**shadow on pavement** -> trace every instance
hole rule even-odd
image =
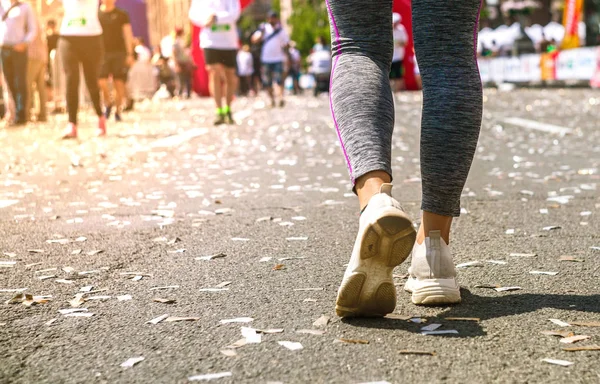
[[[400,330],[415,333],[421,333],[421,328],[426,325],[436,323],[443,324],[440,330],[456,329],[460,334],[439,335],[436,337],[459,338],[464,338],[480,336],[487,334],[480,322],[471,321],[459,321],[447,320],[447,318],[479,318],[481,321],[532,312],[542,309],[549,308],[559,310],[567,310],[573,313],[567,318],[562,318],[563,321],[585,321],[585,319],[575,317],[575,313],[591,313],[596,314],[600,313],[600,295],[538,294],[514,294],[494,297],[476,295],[463,288],[461,294],[463,299],[461,304],[449,307],[442,313],[434,317],[427,317],[427,323],[417,324],[410,321],[384,318],[355,318],[343,319],[342,322],[354,326],[367,328]]]

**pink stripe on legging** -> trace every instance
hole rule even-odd
[[[335,71],[340,55],[340,37],[339,30],[336,23],[333,15],[331,11],[329,0],[326,0],[327,7],[332,23],[331,23],[336,37],[337,55],[334,60],[332,68],[331,75],[329,90],[329,96],[330,108],[336,131],[343,153],[345,157],[351,180],[353,185],[355,184],[355,180],[353,176],[353,170],[344,144],[342,139],[340,130],[338,125],[333,106],[331,94],[332,84]]]

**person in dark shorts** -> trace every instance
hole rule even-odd
[[[287,33],[280,23],[279,16],[276,12],[271,11],[268,15],[267,20],[261,27],[252,37],[252,43],[262,43],[261,60],[262,64],[263,86],[267,91],[271,99],[272,107],[276,107],[276,97],[279,96],[279,107],[285,106],[283,82],[283,77],[285,57],[285,51],[288,47],[289,37]],[[274,89],[274,83],[276,86],[276,93]]]
[[[237,52],[239,48],[239,40],[236,23],[240,16],[241,9],[239,0],[193,0],[189,12],[189,17],[192,23],[202,27],[200,35],[200,46],[203,50],[205,63],[209,76],[209,87],[216,104],[217,116],[214,123],[218,125],[226,123],[234,123],[232,115],[231,106],[237,86],[238,79],[236,74],[237,60]],[[225,97],[225,106],[223,106],[223,97]]]
[[[64,110],[58,106],[58,99],[57,95],[54,95],[54,72],[57,67],[52,66],[51,52],[55,50],[55,58],[57,58],[57,52],[59,36],[56,21],[57,20],[51,19],[46,22],[46,41],[48,49],[48,55],[46,79],[47,97],[49,101],[53,102],[54,106],[52,114],[62,113]]]
[[[108,120],[112,112],[113,104],[109,87],[108,82],[109,77],[112,77],[115,94],[114,107],[115,105],[115,117],[116,121],[121,121],[121,111],[126,93],[125,85],[129,68],[134,63],[133,52],[133,34],[129,16],[126,11],[120,9],[115,6],[115,0],[103,0],[98,16],[103,30],[103,36],[105,52],[105,56],[100,70],[99,83],[103,93],[105,108],[105,116]]]
[[[394,47],[391,68],[389,76],[393,92],[401,91],[404,87],[404,71],[403,63],[405,56],[405,47],[408,41],[408,35],[405,28],[401,23],[401,15],[397,13],[393,13],[392,17],[393,27],[393,41]]]
[[[390,72],[390,80],[395,80],[402,79],[403,77],[403,60],[398,60],[400,61],[392,62]]]

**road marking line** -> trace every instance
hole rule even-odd
[[[560,134],[562,135],[572,133],[573,130],[570,128],[539,122],[537,121],[519,118],[508,118],[503,120],[503,122],[509,124],[532,130],[536,130],[549,133]]]
[[[205,134],[209,132],[208,128],[195,128],[183,132],[180,134],[167,137],[156,141],[151,144],[150,147],[153,148],[176,147],[194,138]]]
[[[20,201],[18,200],[0,200],[0,209],[3,208],[5,208],[18,203]]]
[[[245,119],[251,116],[253,112],[252,110],[248,109],[246,109],[233,114],[234,115],[234,119],[240,121]]]

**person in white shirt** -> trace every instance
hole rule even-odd
[[[300,51],[296,48],[296,44],[293,40],[289,42],[289,47],[287,50],[288,67],[287,76],[291,77],[293,86],[293,94],[296,95],[300,93],[301,89],[299,84],[299,80],[301,75],[300,70],[301,72],[302,59]]]
[[[274,82],[277,86],[277,95],[280,99],[279,106],[283,107],[285,104],[283,93],[283,76],[285,56],[285,49],[287,49],[290,40],[286,31],[281,26],[277,12],[269,12],[268,19],[252,37],[252,43],[258,43],[262,42],[261,59],[262,65],[263,85],[267,90],[271,99],[273,108],[276,106],[276,97],[273,86]]]
[[[28,47],[33,41],[37,34],[37,23],[34,11],[29,3],[16,0],[1,0],[0,5],[0,66],[3,72],[8,91],[16,106],[15,120],[11,125],[18,126],[26,124],[27,120],[28,90],[27,81],[28,57]]]
[[[203,50],[206,66],[209,76],[209,88],[214,98],[217,109],[217,117],[214,124],[234,123],[232,115],[231,106],[237,86],[236,66],[237,52],[239,48],[239,41],[236,23],[240,16],[241,9],[239,0],[193,0],[189,12],[189,17],[192,23],[202,28],[200,34],[200,46]],[[223,98],[225,94],[225,106],[223,106]]]
[[[390,74],[390,80],[392,84],[392,91],[399,91],[404,88],[403,63],[405,55],[405,47],[408,41],[408,35],[406,29],[401,23],[401,15],[397,13],[393,13],[393,40],[394,48]]]
[[[251,77],[254,72],[253,57],[250,51],[250,47],[248,45],[244,45],[237,55],[237,61],[238,75],[240,79],[240,95],[246,95],[252,90]]]
[[[80,66],[82,66],[85,80],[95,111],[99,119],[98,124],[98,136],[106,135],[106,119],[102,112],[100,102],[100,93],[98,81],[100,69],[104,55],[104,46],[102,38],[103,31],[98,16],[98,10],[99,4],[97,0],[63,0],[64,14],[58,45],[58,51],[61,58],[61,64],[64,70],[66,79],[66,96],[69,121],[63,139],[77,138],[77,115],[79,104],[79,94]]]

